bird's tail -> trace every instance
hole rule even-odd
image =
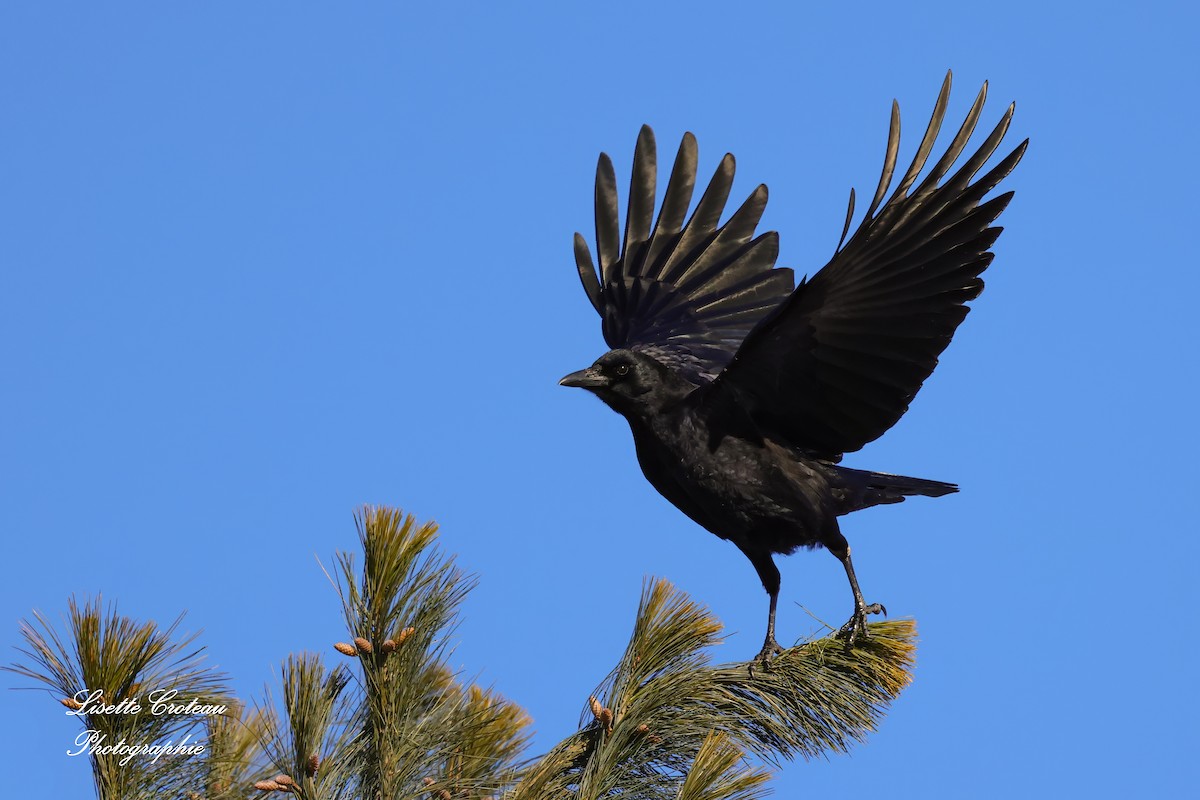
[[[876,472],[857,470],[839,466],[836,468],[847,484],[849,505],[844,513],[881,504],[888,504],[900,502],[910,496],[938,497],[957,492],[958,485],[940,481]]]

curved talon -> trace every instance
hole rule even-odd
[[[852,648],[857,640],[871,638],[867,625],[867,614],[881,614],[886,616],[886,609],[882,604],[874,603],[856,608],[851,618],[838,632],[835,636],[847,639],[846,649]]]
[[[764,646],[755,659],[764,663],[768,662],[772,656],[782,654],[785,649],[773,639],[764,642]]]
[[[753,668],[756,664],[766,668],[769,666],[771,657],[784,653],[784,648],[778,642],[771,638],[764,642],[762,650],[751,660],[750,665],[751,675],[753,675]]]

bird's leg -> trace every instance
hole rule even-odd
[[[778,596],[780,588],[780,574],[769,552],[749,552],[743,550],[755,568],[770,599],[767,631],[762,649],[753,660],[766,664],[772,656],[782,653],[783,649],[777,642],[775,638],[775,621]]]
[[[775,639],[775,621],[778,596],[778,587],[774,592],[770,593],[768,624],[763,647],[755,660],[765,663],[774,655],[782,653],[783,649]]]
[[[847,647],[851,647],[858,638],[869,638],[869,633],[866,626],[868,614],[886,614],[886,608],[879,603],[866,604],[859,586],[852,563],[849,545],[839,532],[840,543],[828,548],[843,564],[853,592],[855,605],[854,612],[850,620],[838,631],[837,636],[847,638]]]

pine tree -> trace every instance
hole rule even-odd
[[[103,610],[100,600],[69,603],[69,637],[60,637],[41,613],[22,625],[24,660],[5,669],[44,684],[63,705],[78,711],[83,729],[98,731],[110,742],[153,743],[198,736],[206,747],[201,755],[159,758],[97,754],[91,757],[97,797],[106,800],[167,797],[239,800],[276,792],[310,800],[595,800],[620,797],[641,800],[751,800],[765,794],[771,767],[786,759],[846,751],[874,730],[889,704],[910,681],[916,627],[906,619],[871,624],[871,637],[848,650],[840,639],[823,638],[789,649],[765,667],[754,664],[711,665],[707,653],[721,638],[721,625],[708,611],[662,579],[646,582],[628,645],[610,675],[582,703],[581,727],[541,757],[528,757],[529,718],[520,707],[491,690],[463,682],[447,662],[448,648],[462,602],[474,584],[436,544],[437,527],[390,508],[366,507],[356,516],[362,558],[339,552],[333,576],[347,625],[332,666],[317,653],[291,654],[283,662],[278,698],[270,691],[250,709],[230,697],[225,676],[205,667],[194,636],[177,636],[178,621],[164,630]],[[104,703],[138,697],[143,685],[178,689],[174,702],[226,707],[221,715],[87,714],[89,695],[99,689]]]

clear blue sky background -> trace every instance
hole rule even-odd
[[[7,4],[0,14],[0,528],[6,548],[1,643],[12,660],[18,620],[37,608],[58,616],[71,593],[103,593],[131,615],[167,622],[182,611],[244,696],[259,692],[287,653],[344,639],[336,598],[314,559],[356,544],[351,512],[363,502],[397,505],[443,524],[445,543],[481,581],[468,603],[455,660],[531,710],[542,749],[573,729],[588,694],[624,647],[644,575],[663,575],[714,609],[733,633],[715,657],[740,661],[758,649],[766,602],[748,561],[675,511],[639,475],[625,422],[583,393],[555,383],[602,352],[598,321],[579,288],[569,244],[574,230],[590,231],[595,156],[606,149],[626,176],[639,125],[654,125],[667,162],[685,129],[697,133],[705,174],[727,149],[738,155],[737,202],[760,181],[772,188],[764,226],[782,231],[781,264],[815,272],[835,248],[850,186],[869,194],[879,173],[892,97],[900,100],[910,156],[947,67],[956,70],[949,125],[955,127],[983,79],[992,81],[986,128],[1016,99],[1012,143],[1031,137],[986,291],[905,420],[848,464],[960,482],[961,495],[873,510],[844,520],[867,596],[921,625],[917,678],[872,739],[849,756],[783,767],[779,796],[936,797],[1183,796],[1196,750],[1195,457],[1197,18],[1181,4],[649,4],[645,3],[332,7],[268,2],[122,5]],[[88,767],[63,755],[74,726],[44,694],[3,690],[0,757],[8,797],[88,796]],[[784,559],[780,638],[788,644],[816,627],[797,604],[840,624],[851,605],[838,562],[819,551]]]

